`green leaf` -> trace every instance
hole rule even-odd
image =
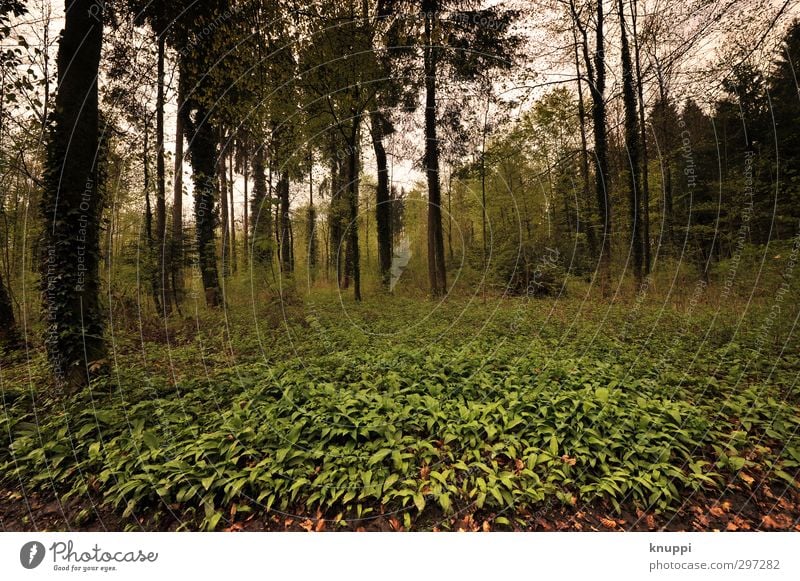
[[[555,435],[552,435],[549,442],[549,449],[551,453],[554,457],[558,455],[558,447],[559,443],[558,440]]]
[[[368,464],[370,466],[374,465],[380,462],[394,451],[390,449],[383,449],[374,453],[369,459]]]
[[[159,448],[159,442],[157,437],[153,433],[149,431],[145,431],[143,434],[143,440],[144,442],[150,450],[155,450]]]

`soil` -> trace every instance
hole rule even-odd
[[[800,491],[790,486],[777,490],[763,483],[754,483],[749,487],[743,483],[732,483],[721,493],[696,493],[689,496],[677,511],[669,513],[648,512],[623,504],[619,512],[604,503],[565,505],[561,503],[544,505],[536,510],[510,510],[500,513],[477,510],[469,506],[449,517],[428,509],[412,526],[412,530],[455,531],[482,531],[505,530],[528,531],[800,531]],[[26,496],[17,491],[3,490],[0,494],[0,531],[113,531],[136,530],[155,531],[196,530],[197,526],[191,514],[181,515],[161,507],[154,507],[152,513],[123,516],[122,510],[114,510],[91,498],[76,498],[61,502],[53,495],[30,494]],[[404,513],[381,513],[381,507],[374,507],[377,514],[360,519],[343,522],[337,514],[289,514],[273,512],[238,512],[236,505],[232,505],[218,527],[227,531],[403,531]]]

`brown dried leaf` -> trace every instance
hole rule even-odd
[[[300,523],[299,526],[308,532],[309,532],[313,529],[314,525],[314,524],[310,519],[306,519]]]
[[[604,517],[600,517],[600,521],[603,525],[605,527],[610,529],[614,529],[618,526],[615,520],[606,518]]]
[[[715,507],[711,507],[709,511],[712,515],[716,517],[720,517],[724,515],[726,513],[725,512],[722,508],[718,506],[713,506]]]
[[[562,461],[567,464],[571,466],[575,465],[577,461],[576,458],[573,458],[565,454],[561,458]]]

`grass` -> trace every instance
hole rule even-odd
[[[223,314],[204,312],[170,324],[170,342],[159,328],[117,329],[124,341],[114,343],[111,374],[66,404],[50,396],[41,353],[34,353],[30,362],[2,370],[3,413],[0,417],[0,484],[7,489],[54,493],[63,498],[90,496],[123,514],[180,520],[186,528],[221,529],[250,515],[271,512],[324,516],[343,527],[392,512],[406,529],[426,528],[431,517],[478,512],[492,516],[496,525],[516,526],[519,516],[546,506],[607,503],[615,508],[670,513],[698,491],[720,491],[733,480],[746,487],[768,482],[796,488],[800,456],[797,384],[800,356],[786,317],[765,328],[769,303],[752,303],[746,314],[691,301],[676,309],[650,300],[598,307],[577,295],[560,301],[454,297],[443,303],[399,298],[374,298],[358,305],[321,291],[285,304],[236,305]]]

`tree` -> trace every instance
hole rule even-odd
[[[68,393],[86,384],[105,354],[102,312],[99,296],[99,248],[100,220],[103,206],[101,180],[102,149],[99,130],[98,79],[103,33],[103,6],[92,0],[74,0],[66,4],[65,23],[59,45],[57,63],[59,87],[47,147],[46,185],[40,209],[43,224],[42,265],[44,305],[48,327],[46,342],[48,356],[58,381]]]
[[[599,250],[599,264],[601,284],[605,293],[607,280],[610,273],[611,257],[612,212],[610,194],[610,175],[609,171],[605,92],[606,70],[603,0],[597,0],[595,19],[595,48],[593,58],[590,54],[587,25],[583,20],[582,11],[573,0],[570,0],[570,8],[574,23],[581,35],[585,69],[589,84],[592,102],[591,113],[593,124],[595,171],[595,191],[600,220],[603,232]]]
[[[511,67],[515,50],[521,39],[509,31],[519,12],[498,6],[486,7],[478,0],[424,0],[420,2],[385,1],[386,13],[393,13],[405,19],[407,25],[421,40],[425,101],[425,149],[423,163],[428,189],[427,212],[427,249],[429,285],[432,296],[441,296],[447,291],[447,281],[442,220],[440,169],[440,151],[437,89],[447,78],[450,83],[471,82],[493,70],[503,70]]]
[[[2,87],[3,94],[0,98],[0,141],[3,140],[6,128],[5,120],[6,112],[6,102],[11,100],[14,90],[20,87],[25,80],[17,78],[16,72],[20,64],[19,52],[12,49],[1,49],[0,54],[0,67],[2,67]],[[2,274],[0,272],[0,355],[6,350],[16,348],[20,343],[20,338],[17,329],[11,297],[5,285]],[[25,12],[24,4],[15,0],[6,0],[0,3],[0,41],[5,40],[11,29],[7,26],[9,15],[20,16]],[[6,191],[0,192],[0,212],[4,212],[5,205]],[[6,83],[6,78],[14,78],[13,82]]]
[[[635,277],[641,282],[643,271],[643,246],[641,228],[641,219],[642,209],[639,189],[641,184],[640,149],[637,104],[637,94],[632,61],[625,21],[625,16],[623,0],[618,0],[618,15],[620,26],[621,50],[621,61],[623,84],[624,122],[624,133],[625,147],[628,159],[623,173],[627,176],[630,226],[630,246],[633,257],[633,268]]]

